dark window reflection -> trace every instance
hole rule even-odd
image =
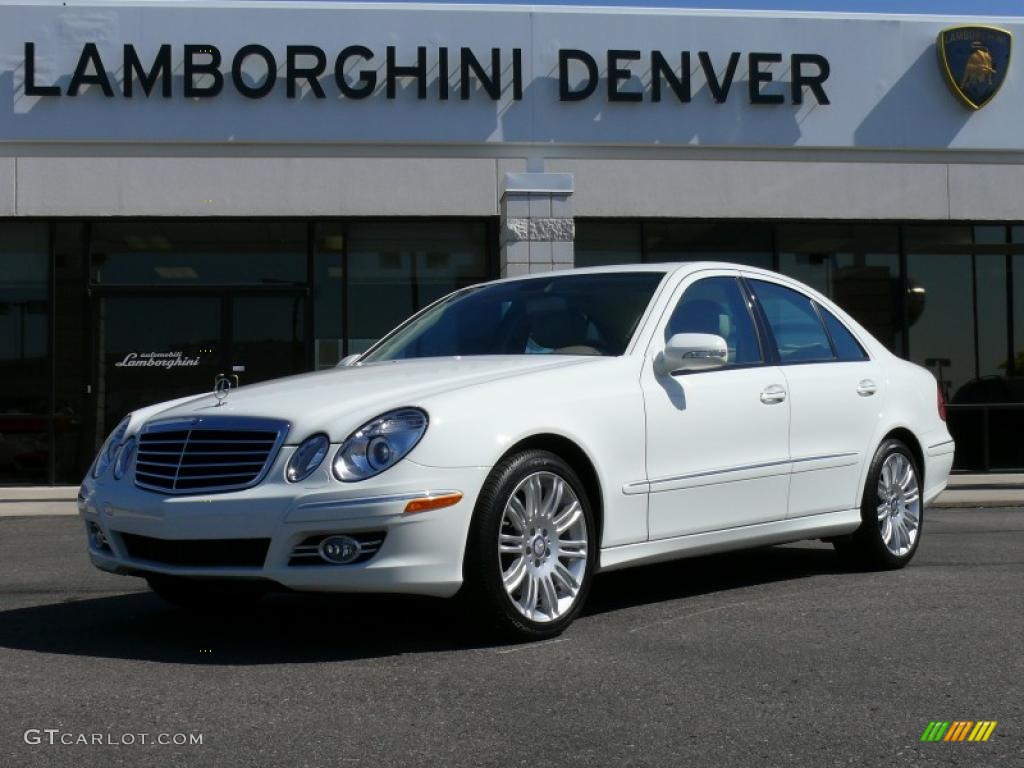
[[[488,279],[484,224],[480,223],[353,223],[348,226],[348,292],[349,353],[362,352],[413,313],[454,290]]]
[[[1013,301],[1012,354],[1008,355],[1007,367],[1008,373],[1018,382],[1014,387],[1016,396],[1014,402],[1024,402],[1024,387],[1020,384],[1024,379],[1024,254],[1016,254],[1011,257],[1010,266],[1012,273],[1010,279]]]
[[[905,249],[909,252],[926,253],[941,251],[958,253],[969,252],[974,243],[971,225],[950,225],[936,224],[934,225],[912,225],[904,227],[903,232]]]
[[[887,225],[826,224],[786,224],[779,227],[779,270],[815,288],[839,304],[874,336],[892,351],[902,353],[901,282],[899,268],[899,244],[898,227]]]
[[[1002,254],[975,254],[974,261],[977,331],[978,380],[992,379],[1006,381],[1009,373],[1009,351],[1006,276],[1007,258]],[[1005,401],[1021,401],[1021,396],[1011,397],[1008,386]],[[1006,228],[1000,227],[1004,234]]]
[[[947,402],[956,403],[963,399],[962,388],[975,380],[973,300],[971,295],[972,275],[970,253],[958,254],[908,254],[907,258],[910,299],[914,311],[911,317],[910,332],[910,354],[913,361],[930,369],[941,383]]]
[[[638,263],[642,261],[641,226],[638,222],[617,222],[582,220],[577,220],[575,230],[574,258],[576,267],[586,267]]]
[[[304,296],[236,296],[231,299],[232,309],[230,364],[239,376],[242,383],[251,383],[285,376],[302,371],[306,368],[304,354],[304,315],[306,303]]]
[[[646,261],[661,262],[709,260],[731,262],[770,269],[773,265],[773,238],[771,225],[753,222],[684,222],[669,221],[646,223],[644,228]]]
[[[124,415],[137,408],[161,401],[211,390],[216,375],[224,370],[225,363],[222,330],[222,297],[181,295],[177,296],[113,296],[99,299],[95,305],[93,326],[98,346],[95,427],[96,441],[102,441]]]
[[[344,277],[345,225],[338,223],[317,225],[315,239],[315,284],[313,297],[314,307],[314,367],[318,369],[334,367],[346,353],[344,349]]]
[[[306,252],[307,228],[302,222],[254,221],[238,222],[179,221],[132,221],[128,222],[97,222],[91,226],[91,280],[103,284],[137,284],[169,286],[300,283],[307,281]]]
[[[49,461],[50,374],[48,359],[48,287],[49,277],[48,226],[42,223],[0,222],[0,483],[39,483],[47,481]]]
[[[85,226],[80,222],[61,220],[54,224],[54,293],[53,306],[54,350],[53,354],[55,398],[54,403],[54,430],[55,482],[59,484],[77,484],[93,457],[93,446],[89,431],[90,425],[85,383],[90,367],[88,356],[93,332],[92,325],[86,315],[85,294],[83,290],[84,273],[83,235]]]

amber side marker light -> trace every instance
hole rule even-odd
[[[412,500],[407,503],[404,512],[408,514],[421,512],[448,507],[456,504],[463,498],[463,494],[459,492],[455,492],[429,497],[425,497]]]

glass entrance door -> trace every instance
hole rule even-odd
[[[99,296],[94,303],[94,322],[97,330],[94,379],[95,439],[100,442],[127,412],[157,402],[210,391],[218,374],[236,375],[241,385],[301,372],[306,369],[305,316],[307,297],[302,293],[266,294],[111,294]]]

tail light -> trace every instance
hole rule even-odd
[[[937,397],[937,409],[939,418],[944,422],[947,421],[947,411],[945,399],[942,390],[941,385],[937,385],[936,389]]]

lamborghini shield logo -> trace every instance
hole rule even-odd
[[[1011,56],[1012,37],[1010,32],[995,27],[979,26],[962,26],[943,30],[938,37],[937,46],[941,65],[949,85],[956,96],[972,109],[978,110],[990,101],[999,90],[1006,78]]]

